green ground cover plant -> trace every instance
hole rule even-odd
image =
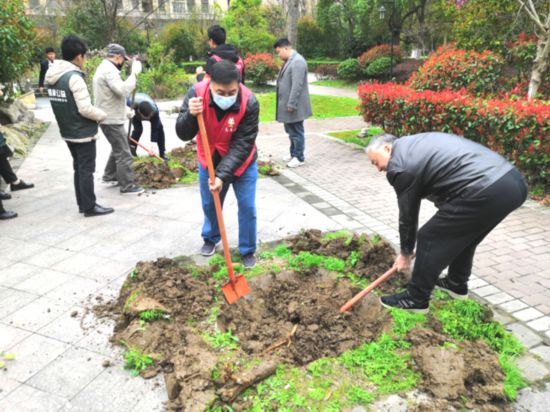
[[[310,95],[313,115],[312,119],[322,119],[338,117],[347,117],[360,115],[357,107],[358,103],[356,99],[348,97],[338,97],[319,95]],[[260,105],[260,122],[264,122],[275,121],[276,101],[275,93],[257,94]]]
[[[134,348],[128,348],[128,350],[124,353],[123,357],[125,362],[124,365],[124,369],[131,370],[131,374],[134,376],[139,376],[140,372],[146,369],[154,364],[154,359],[150,356],[142,353],[138,350]]]
[[[356,144],[362,147],[366,147],[370,141],[372,137],[384,132],[382,128],[374,126],[368,128],[367,136],[363,137],[358,137],[358,135],[361,131],[361,129],[341,131],[337,132],[329,132],[328,135],[335,137],[343,141]]]
[[[166,320],[170,319],[170,315],[163,310],[159,309],[153,309],[149,310],[141,311],[138,316],[139,316],[140,320],[147,322],[153,322],[157,320]]]

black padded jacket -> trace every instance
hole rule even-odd
[[[230,182],[233,180],[235,171],[247,160],[254,147],[259,128],[259,104],[255,96],[252,93],[248,99],[246,110],[244,116],[238,126],[233,135],[228,153],[222,158],[216,150],[212,156],[215,169],[215,175],[225,182]],[[192,86],[185,97],[178,117],[176,123],[176,134],[181,140],[188,141],[194,138],[198,132],[198,123],[196,118],[189,113],[188,104],[190,98],[196,97],[195,87]],[[241,101],[239,93],[236,103],[226,111],[221,110],[213,101],[212,96],[210,96],[210,106],[215,109],[218,120],[220,120],[225,116],[227,112],[239,112]],[[255,157],[253,161],[257,160],[257,151]]]
[[[434,203],[438,207],[458,196],[465,197],[474,196],[510,171],[513,167],[506,159],[484,146],[459,136],[436,132],[431,132],[403,137],[395,141],[387,168],[387,179],[394,188],[397,195],[399,208],[399,225],[401,253],[405,255],[411,255],[415,247],[421,199],[426,198]]]

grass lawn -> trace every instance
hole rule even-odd
[[[359,111],[357,110],[358,100],[354,98],[344,97],[338,97],[319,95],[310,95],[313,114],[312,118],[317,119],[321,119],[338,117],[359,116]],[[265,94],[258,94],[257,97],[260,103],[260,122],[275,121],[275,104],[276,100],[275,93],[267,93]]]
[[[328,79],[326,80],[318,80],[311,83],[311,84],[321,86],[329,87],[342,88],[354,90],[357,90],[357,86],[358,86],[356,82],[349,82],[344,80],[338,79]]]
[[[383,128],[373,126],[368,129],[367,135],[365,138],[357,137],[357,136],[361,129],[355,130],[351,130],[336,132],[331,132],[327,134],[337,138],[349,143],[354,143],[362,147],[366,147],[370,141],[372,137],[383,132]]]

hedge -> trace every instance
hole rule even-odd
[[[360,107],[365,121],[382,126],[387,132],[400,136],[432,131],[438,131],[456,134],[480,143],[505,156],[525,173],[531,184],[542,185],[546,191],[550,188],[550,105],[541,101],[517,101],[475,98],[464,93],[446,90],[438,92],[432,91],[417,91],[405,86],[392,83],[366,83],[359,86]]]
[[[184,69],[186,73],[194,74],[196,70],[197,67],[202,66],[204,69],[206,65],[206,61],[191,61],[193,62],[188,62],[180,63],[180,66]]]

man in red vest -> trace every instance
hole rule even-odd
[[[181,140],[188,141],[197,136],[197,151],[199,163],[199,179],[204,221],[202,232],[204,243],[200,253],[205,256],[213,255],[221,239],[211,192],[220,192],[222,205],[230,185],[232,185],[237,199],[238,207],[239,237],[239,249],[244,267],[249,269],[255,265],[256,237],[256,216],[255,197],[258,172],[256,160],[257,154],[255,143],[258,132],[259,118],[259,104],[254,94],[239,81],[241,75],[236,65],[229,61],[223,60],[212,66],[210,77],[190,88],[184,100],[176,125],[176,133]],[[206,160],[196,117],[199,113],[203,113],[214,166],[216,178],[214,182],[209,181]]]

